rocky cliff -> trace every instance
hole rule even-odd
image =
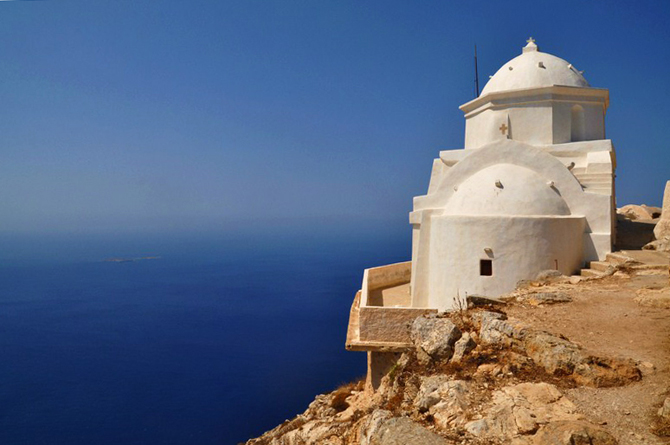
[[[465,311],[418,319],[409,327],[415,348],[402,354],[383,379],[377,391],[366,390],[364,382],[354,382],[317,397],[303,413],[259,437],[248,441],[248,445],[348,444],[377,445],[516,444],[666,444],[670,435],[670,309],[664,304],[646,304],[638,297],[652,293],[669,294],[667,269],[638,267],[630,263],[621,263],[598,278],[544,276],[537,281],[522,283],[516,291],[497,301],[477,300]]]

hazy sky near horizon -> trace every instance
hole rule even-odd
[[[540,49],[565,59],[583,71],[592,86],[610,88],[610,106],[607,116],[607,135],[617,148],[617,203],[660,204],[664,182],[670,178],[668,75],[670,68],[670,1],[457,2],[435,1],[203,1],[56,0],[1,2],[0,21],[0,232],[194,230],[209,229],[247,221],[384,222],[391,225],[407,224],[412,197],[426,192],[432,162],[440,150],[463,147],[464,119],[457,107],[473,98],[473,45],[477,43],[481,86],[506,61],[518,55],[528,36],[535,37]]]

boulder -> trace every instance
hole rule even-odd
[[[453,427],[462,426],[467,421],[466,412],[469,407],[468,397],[469,387],[469,383],[462,380],[449,380],[447,375],[437,375],[423,378],[419,391],[414,401],[414,406],[421,412],[429,412],[433,417],[437,426],[443,429],[447,429]]]
[[[654,235],[656,239],[661,241],[670,238],[670,217],[666,217],[664,216],[657,222],[654,228]]]
[[[539,272],[535,277],[535,281],[544,282],[550,282],[561,281],[567,279],[567,277],[563,275],[560,271],[551,269],[547,269],[549,270],[544,270]]]
[[[583,418],[573,403],[563,396],[555,386],[547,383],[523,383],[505,387],[493,393],[492,404],[485,412],[484,418],[467,423],[464,428],[473,435],[484,438],[495,438],[508,439],[515,436],[532,434],[542,426],[554,421],[577,420]]]
[[[658,413],[659,416],[667,420],[670,420],[670,397],[666,397],[663,404],[659,410]]]
[[[599,387],[608,387],[621,386],[641,379],[642,373],[633,360],[622,358],[614,358],[587,356],[583,361],[575,366],[574,372],[572,376],[573,380],[580,385]]]
[[[522,299],[526,302],[532,305],[553,304],[571,302],[572,298],[566,294],[561,292],[540,292],[527,295]]]
[[[577,345],[569,341],[545,332],[534,332],[525,339],[525,348],[528,355],[535,363],[541,366],[549,373],[555,375],[569,375],[573,373],[575,366],[585,360],[585,356]]]
[[[664,252],[670,252],[670,238],[666,238],[659,240],[654,240],[648,243],[641,248],[647,250],[654,250]]]
[[[361,443],[363,445],[449,445],[447,440],[406,417],[395,417],[389,419],[381,420],[376,423],[372,431],[368,431]],[[373,413],[372,418],[376,417]]]
[[[583,281],[585,277],[573,275],[569,279],[570,284],[577,284]]]
[[[632,205],[626,205],[618,209],[617,208],[617,213],[624,216],[628,219],[633,220],[649,220],[653,219],[653,213],[645,206],[636,205],[630,204]]]
[[[451,360],[454,362],[459,362],[463,359],[465,355],[472,351],[477,345],[469,332],[465,332],[458,341],[454,344],[454,353]]]
[[[581,385],[600,387],[607,387],[618,386],[640,380],[641,374],[634,361],[627,359],[589,356],[577,345],[566,339],[555,336],[546,332],[534,332],[526,337],[524,344],[528,356],[538,365],[543,367],[546,372],[558,376],[571,376],[574,381]]]
[[[452,321],[446,318],[428,317],[418,317],[411,325],[410,337],[417,350],[417,355],[420,360],[425,359],[426,354],[431,360],[448,360],[452,357],[454,344],[461,336],[461,331]]]
[[[662,246],[666,246],[670,243],[662,243],[665,241],[670,239],[670,181],[667,181],[665,188],[663,202],[663,207],[661,216],[654,229],[654,235],[659,242],[660,240]]]
[[[642,203],[641,207],[642,207],[650,214],[651,214],[652,218],[655,219],[660,217],[662,213],[662,208],[660,207],[652,206],[648,206]]]
[[[360,445],[370,445],[371,441],[381,427],[385,422],[393,417],[393,415],[390,411],[379,409],[375,409],[372,413],[365,421],[360,429]]]
[[[503,346],[511,346],[523,340],[528,332],[528,328],[524,323],[514,319],[504,320],[500,318],[486,315],[481,317],[481,325],[479,335],[480,341],[484,344],[491,344]],[[491,315],[496,313],[487,313]]]
[[[508,304],[504,301],[496,298],[478,295],[468,295],[466,299],[468,308],[471,308],[480,306],[499,305],[504,305]]]
[[[634,299],[639,305],[648,307],[665,308],[670,308],[670,287],[659,289],[639,289],[636,293],[637,295]]]
[[[479,329],[485,321],[493,319],[500,320],[506,320],[507,318],[506,314],[497,312],[487,311],[474,311],[470,313],[470,318],[474,325]]]
[[[441,400],[441,388],[450,382],[448,375],[441,374],[421,378],[421,385],[418,393],[414,401],[414,406],[422,413],[427,411]]]
[[[663,199],[662,206],[662,212],[661,217],[664,218],[670,218],[670,180],[668,180],[665,186]]]
[[[548,444],[557,445],[616,445],[618,442],[614,437],[602,428],[582,420],[580,421],[561,421],[549,423],[540,430],[533,438],[532,444],[537,445],[544,445]]]

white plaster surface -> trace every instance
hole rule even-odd
[[[579,88],[554,85],[542,88],[504,91],[487,94],[465,104],[460,107],[466,117],[465,142],[465,149],[475,149],[495,141],[511,139],[537,145],[559,144],[564,143],[603,139],[605,134],[604,118],[609,101],[608,90],[593,88]],[[580,106],[584,112],[576,116],[572,115],[575,106]],[[576,136],[573,127],[577,125],[582,128]],[[578,116],[580,121],[576,122]]]
[[[558,85],[582,87],[589,87],[588,83],[582,74],[568,62],[556,56],[539,51],[538,46],[531,42],[524,49],[523,53],[503,65],[487,83],[482,91],[482,95],[495,92]]]
[[[529,168],[511,164],[505,163],[490,166],[478,171],[463,181],[453,195],[445,208],[444,213],[451,215],[570,215],[570,210],[550,179],[542,177]]]
[[[365,270],[360,305],[362,338],[383,343],[385,335],[398,343],[401,331],[388,331],[386,324],[413,315],[401,307],[387,308],[386,299],[371,305],[368,296],[374,289],[409,281],[410,307],[416,309],[450,310],[464,307],[467,295],[497,296],[514,289],[518,281],[533,278],[542,270],[555,269],[566,275],[574,273],[588,261],[603,260],[611,250],[615,226],[614,188],[615,152],[611,141],[605,139],[605,112],[610,102],[607,89],[591,88],[584,77],[565,60],[539,51],[531,40],[520,55],[504,65],[489,82],[479,97],[461,106],[466,122],[464,149],[441,151],[432,164],[427,195],[414,197],[414,208],[408,217],[412,228],[412,262]],[[492,276],[482,275],[480,267],[482,260],[491,261]]]
[[[541,270],[556,269],[565,274],[572,274],[588,261],[603,259],[611,250],[615,224],[614,195],[614,172],[616,161],[611,141],[605,139],[604,115],[609,103],[609,95],[606,89],[591,88],[581,74],[565,60],[539,51],[531,41],[520,55],[503,66],[489,82],[479,98],[461,106],[466,118],[466,149],[443,151],[433,165],[428,194],[414,198],[414,209],[409,218],[412,225],[412,271],[411,282],[412,306],[447,310],[462,307],[468,294],[495,296],[513,290],[519,280],[532,278]],[[493,276],[481,276],[480,260],[492,260]]]
[[[570,274],[582,266],[582,238],[585,222],[584,217],[522,216],[461,216],[443,215],[432,219],[427,268],[418,273],[413,305],[419,307],[431,307],[443,310],[466,307],[465,298],[469,295],[480,295],[493,296],[513,290],[518,281],[531,278],[541,270],[556,269],[565,274]],[[480,276],[480,260],[492,259],[493,276]]]
[[[414,208],[408,217],[412,228],[412,261],[365,270],[362,288],[352,306],[347,336],[347,349],[369,351],[367,389],[375,390],[398,356],[388,351],[400,351],[411,346],[406,325],[422,313],[465,308],[467,295],[497,296],[513,290],[519,280],[532,279],[542,270],[555,269],[566,275],[574,273],[588,261],[603,260],[611,250],[616,222],[614,191],[615,152],[611,141],[605,139],[605,113],[609,104],[609,92],[605,89],[591,88],[580,72],[563,59],[539,51],[530,38],[521,55],[506,63],[486,85],[481,96],[461,106],[466,121],[464,149],[441,151],[433,162],[427,195],[414,197]],[[491,261],[492,275],[481,275],[481,260]],[[666,200],[670,199],[670,181],[666,191]],[[668,213],[668,205],[664,200],[664,218]]]
[[[550,54],[540,52],[532,41],[523,50],[522,54],[506,63],[488,82],[479,97],[461,106],[466,118],[465,149],[475,149],[493,142],[505,139],[512,139],[535,145],[543,145],[605,139],[604,115],[609,104],[609,92],[605,89],[591,88],[581,73],[566,61]]]

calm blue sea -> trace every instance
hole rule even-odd
[[[314,396],[365,374],[365,355],[343,350],[349,309],[364,268],[409,259],[409,229],[402,231],[339,227],[288,231],[282,230],[198,235],[81,235],[0,235],[0,398],[0,444],[235,444],[257,435],[304,410]],[[160,259],[118,263],[102,261],[110,257],[132,258],[159,255]]]

